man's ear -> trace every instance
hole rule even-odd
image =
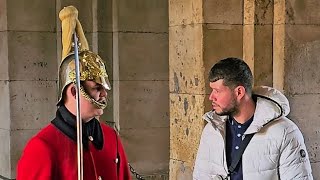
[[[237,86],[235,89],[236,96],[239,101],[241,99],[245,96],[246,92],[246,91],[244,87],[242,86]]]
[[[73,97],[76,97],[76,87],[73,85],[71,85],[70,88],[70,92]]]

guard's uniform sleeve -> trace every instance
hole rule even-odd
[[[120,160],[119,180],[131,180],[130,170],[129,169],[128,162],[122,143],[120,137],[118,137],[118,145]]]
[[[309,157],[304,143],[304,139],[301,132],[300,131],[297,126],[295,126],[288,129],[287,130],[283,139],[283,142],[281,151],[280,160],[279,175],[281,180],[292,180],[296,179],[303,180],[311,180],[313,179],[311,167]]]
[[[53,179],[52,158],[52,154],[48,145],[43,141],[39,138],[32,138],[28,143],[24,150],[20,159],[17,166],[17,180],[48,180]]]

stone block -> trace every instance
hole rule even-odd
[[[169,0],[169,27],[177,26],[182,25],[192,25],[199,24],[204,22],[203,17],[203,6],[204,8],[202,1],[184,0]]]
[[[320,162],[313,162],[315,163],[311,163],[312,171],[313,179],[318,180],[316,179],[320,179]]]
[[[8,61],[8,33],[4,31],[5,32],[0,32],[0,65],[1,63],[0,70],[0,80],[7,80],[9,79],[9,75],[8,68],[9,70]]]
[[[119,33],[119,76],[120,80],[155,80],[168,81],[168,67],[169,69],[168,60],[168,34],[164,33],[157,34],[147,33]]]
[[[320,129],[319,131],[320,124],[319,120],[320,114],[318,110],[320,107],[320,95],[316,94],[303,94],[305,95],[300,95],[288,96],[291,108],[291,111],[289,115],[293,122],[295,122],[301,131],[304,137],[307,148],[310,158],[311,162],[319,162],[320,160],[319,153],[320,155]]]
[[[284,85],[285,73],[284,74],[285,66],[285,48],[288,48],[286,47],[285,46],[285,25],[282,24],[276,25],[277,24],[273,25],[273,87],[282,90],[284,89]]]
[[[135,168],[135,170],[143,175],[160,174],[164,174],[168,172],[169,167],[169,130],[168,126],[163,128],[155,128],[133,129],[121,129],[120,134],[123,143],[127,154],[129,163]]]
[[[8,35],[9,64],[9,74],[10,80],[57,80],[58,61],[60,64],[60,60],[57,59],[56,48],[56,37],[55,33],[39,32],[9,32]]]
[[[92,52],[98,53],[98,33],[96,32],[87,32],[89,33],[85,33],[86,38],[88,42],[89,48],[89,50],[94,51]]]
[[[118,27],[119,31],[150,32],[168,32],[168,1],[158,0],[151,0],[153,1],[145,0],[132,0],[128,1],[120,0],[122,1],[117,1],[117,5],[116,3],[118,14],[117,13],[118,23]]]
[[[174,159],[170,159],[170,168],[169,179],[176,180],[191,180],[193,179],[192,175],[193,171],[193,161],[192,163],[190,162],[181,161]]]
[[[168,85],[168,81],[120,81],[119,92],[119,117],[120,125],[121,129],[126,128],[140,129],[151,128],[169,128],[169,100]]]
[[[280,24],[284,25],[286,21],[286,1],[280,0],[274,0],[274,17],[273,24],[276,25],[280,25]]]
[[[11,107],[10,105],[11,113],[11,130],[24,129],[39,129],[43,127],[49,123],[55,116],[56,111],[57,93],[57,81],[10,81],[10,97]]]
[[[243,22],[243,0],[231,0],[227,1],[219,0],[215,0],[213,1],[202,1],[204,2],[203,7],[204,21],[205,23],[224,24],[242,24]]]
[[[179,94],[175,94],[171,93],[170,96],[170,159],[172,159],[192,163],[194,162],[199,144],[202,130],[204,126],[204,121],[202,117],[204,113],[205,105],[204,103],[205,95]]]
[[[285,78],[284,82],[286,91],[291,94],[318,93],[320,88],[320,63],[319,59],[320,53],[320,26],[294,25],[288,25],[286,26],[285,57]]]
[[[200,23],[200,25],[189,26],[180,26],[170,27],[169,30],[170,41],[169,42],[169,74],[170,92],[179,93],[188,93],[195,94],[204,93],[204,87],[205,79],[204,75],[203,48],[204,43],[203,40],[203,27]]]
[[[0,0],[0,32],[3,31],[7,30],[7,0]]]
[[[235,57],[242,58],[243,50],[243,29],[242,25],[206,25],[204,29],[203,51],[204,53],[203,57],[204,65],[204,69],[202,69],[202,73],[204,73],[204,79],[202,80],[206,85],[205,94],[209,94],[211,91],[207,83],[209,82],[208,78],[209,72],[213,65],[219,61],[219,60],[224,59],[228,57]]]
[[[169,174],[167,173],[163,173],[165,174],[161,174],[147,175],[143,175],[143,178],[146,180],[169,180]],[[133,176],[132,175],[132,179],[134,179],[137,177]]]
[[[320,18],[319,20],[320,14],[319,8],[320,4],[320,1],[316,0],[306,0],[302,1],[296,0],[292,0],[290,1],[286,1],[286,23],[288,24],[292,24],[311,25],[319,25],[320,23]]]
[[[253,0],[244,0],[243,3],[243,24],[246,25],[253,25],[255,20],[255,1]]]
[[[273,29],[272,25],[255,25],[254,38],[254,72],[253,70],[254,76],[254,84],[258,86],[261,85],[272,86],[273,84],[273,51]]]
[[[10,147],[10,153],[11,167],[11,175],[12,177],[16,177],[16,169],[18,161],[19,160],[26,145],[29,140],[40,131],[39,129],[37,130],[17,130],[11,131],[10,136],[10,142],[11,140]]]
[[[97,5],[98,3],[97,16],[97,21],[98,25],[97,27],[99,32],[112,32],[113,30],[113,22],[114,14],[112,4],[113,6],[113,0],[98,0]]]
[[[10,100],[9,83],[11,82],[5,81],[0,80],[0,116],[1,114],[0,123],[0,129],[6,130],[10,130],[10,120],[11,122],[10,115]]]
[[[264,1],[254,1],[255,3],[255,10],[254,8],[255,16],[255,24],[260,25],[271,25],[273,24],[274,14],[274,0],[268,0]]]
[[[0,147],[0,175],[7,177],[10,177],[11,175],[11,170],[10,153],[10,130],[0,128],[0,140],[2,145]]]
[[[78,18],[81,23],[82,27],[85,32],[96,32],[97,27],[96,23],[97,19],[96,15],[97,11],[97,5],[95,0],[77,1],[79,0],[61,0],[61,8],[57,7],[59,10],[59,12],[62,8],[67,6],[72,5],[78,9],[79,16]],[[60,21],[60,20],[57,16],[57,21]],[[61,22],[59,22],[60,25]]]
[[[100,56],[104,61],[106,65],[106,69],[109,77],[109,80],[113,80],[113,42],[113,34],[111,33],[98,32],[98,53]]]
[[[55,1],[49,1],[35,0],[31,2],[27,0],[7,0],[7,23],[8,30],[15,31],[45,31],[54,32],[56,27],[56,20]]]

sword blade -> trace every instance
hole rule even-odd
[[[76,81],[76,85],[75,83],[76,89],[76,109],[77,115],[76,113],[77,133],[77,154],[78,180],[83,180],[83,153],[82,134],[82,124],[80,104],[80,66],[78,50],[78,39],[75,31],[74,34],[74,45],[75,61]]]

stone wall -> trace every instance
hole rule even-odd
[[[269,85],[284,91],[291,103],[291,112],[289,116],[300,128],[303,133],[310,156],[315,179],[320,179],[319,115],[318,111],[320,102],[319,89],[320,75],[318,69],[320,65],[319,0],[279,0],[257,1],[252,0],[208,1],[184,0],[155,1],[145,0],[88,0],[84,1],[70,0],[59,0],[48,2],[37,0],[30,1],[22,0],[0,0],[0,116],[0,137],[3,144],[0,148],[0,175],[13,178],[16,176],[16,164],[28,139],[49,123],[54,116],[55,104],[57,100],[57,71],[61,55],[61,30],[58,13],[62,7],[72,4],[78,8],[79,16],[91,49],[99,54],[106,62],[109,75],[113,88],[108,94],[109,104],[105,114],[101,119],[119,130],[130,162],[136,170],[149,179],[191,179],[194,162],[201,133],[204,123],[201,117],[203,113],[210,109],[208,79],[208,72],[212,65],[220,59],[230,56],[244,58],[254,73],[254,85]]]
[[[138,172],[150,179],[167,179],[169,164],[169,126],[168,61],[168,3],[164,1],[138,1],[98,0],[81,1],[71,0],[58,0],[50,2],[34,1],[14,1],[0,0],[0,7],[0,56],[0,111],[1,115],[0,130],[0,137],[3,143],[0,149],[0,174],[13,179],[16,175],[16,164],[27,141],[49,122],[55,115],[55,106],[57,99],[57,71],[61,56],[61,24],[57,14],[64,6],[73,5],[79,10],[79,18],[81,22],[91,50],[98,53],[106,62],[108,73],[114,89],[108,93],[109,106],[101,120],[118,129],[127,153],[129,161]]]
[[[319,32],[319,21],[320,13],[315,9],[320,6],[318,1],[312,0],[299,1],[291,0],[277,0],[261,1],[247,0],[239,1],[235,0],[227,1],[199,1],[189,0],[187,1],[169,1],[169,34],[170,102],[170,179],[192,179],[192,170],[195,157],[203,124],[201,117],[204,112],[210,109],[210,103],[207,99],[209,94],[209,89],[207,77],[210,67],[220,59],[228,57],[237,57],[244,58],[254,73],[254,85],[266,85],[275,87],[283,91],[287,96],[291,104],[291,112],[289,116],[300,128],[303,133],[312,164],[314,178],[319,180],[319,127],[317,109],[320,103],[319,98],[319,77],[318,73],[319,61],[319,45],[320,39]],[[193,77],[197,77],[198,86],[192,84]]]

